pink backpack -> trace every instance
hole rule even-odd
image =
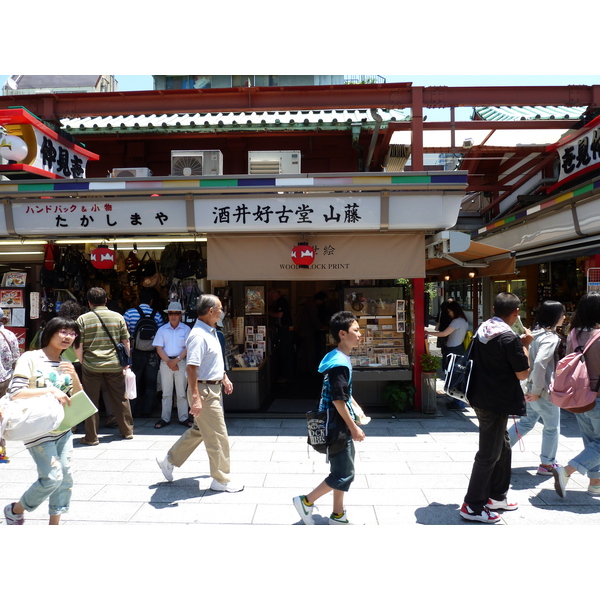
[[[577,413],[587,412],[594,407],[600,384],[600,378],[595,390],[590,389],[590,379],[584,354],[588,349],[600,336],[600,329],[593,331],[585,347],[578,346],[575,330],[570,331],[571,340],[574,350],[559,361],[556,367],[554,380],[550,387],[550,400],[553,404],[570,412]]]

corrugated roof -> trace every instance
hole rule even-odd
[[[331,128],[340,127],[346,128],[352,124],[358,123],[374,125],[375,121],[371,115],[370,110],[333,110],[233,113],[197,113],[127,116],[123,115],[102,117],[68,118],[60,120],[62,127],[67,130],[83,130],[87,133],[93,132],[104,133],[113,129],[142,131],[151,132],[156,129],[218,129],[253,130],[265,128],[276,128],[284,130],[323,127]],[[390,121],[399,121],[410,120],[410,111],[393,110],[387,111],[379,109],[378,113],[381,118],[383,127]]]
[[[579,119],[585,111],[587,107],[566,107],[562,106],[554,107],[537,106],[529,107],[513,107],[505,106],[503,107],[476,107],[472,118],[480,118],[487,121],[505,121],[526,120],[549,119]]]

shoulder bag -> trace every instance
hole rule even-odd
[[[466,402],[468,402],[467,397],[473,363],[472,359],[470,358],[475,338],[472,339],[464,355],[448,354],[446,372],[443,391],[452,398]]]
[[[104,329],[108,335],[115,348],[120,365],[124,368],[130,366],[131,362],[130,357],[123,343],[119,342],[118,345],[114,340],[112,336],[101,318],[96,312],[92,310],[92,311],[100,321]]]
[[[335,407],[321,411],[310,411],[306,413],[308,432],[307,442],[314,450],[327,456],[327,462],[329,462],[329,456],[334,455],[342,451],[346,446],[350,437],[350,433],[346,424],[341,417]]]

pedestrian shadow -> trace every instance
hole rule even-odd
[[[554,490],[546,489],[540,490],[538,494],[532,497],[531,503],[537,509],[548,510],[578,514],[593,514],[600,513],[600,497],[596,497],[590,496],[584,487],[579,489],[566,490],[565,498],[560,498]]]
[[[541,476],[530,472],[533,467],[520,467],[514,468],[511,469],[511,479],[510,481],[512,489],[519,490],[531,489],[536,487],[549,481],[553,482],[553,476]]]
[[[199,480],[204,479],[210,479],[208,475],[197,476],[178,479],[173,482],[162,482],[149,486],[153,493],[150,499],[149,504],[155,508],[160,509],[177,507],[179,502],[194,499],[200,498],[207,494],[210,490],[200,489],[199,484]]]
[[[461,518],[459,514],[460,504],[444,504],[433,502],[427,506],[418,508],[415,511],[416,524],[429,525],[458,525],[469,522]]]
[[[313,515],[314,525],[329,525],[329,520],[328,516],[319,514],[319,513],[314,512]],[[293,523],[293,525],[303,525],[303,522],[300,518],[299,520]]]

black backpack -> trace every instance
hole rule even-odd
[[[149,317],[138,306],[137,309],[140,314],[140,318],[136,324],[134,330],[132,337],[133,339],[133,348],[139,351],[154,351],[153,340],[158,330],[159,326],[155,320],[155,316],[158,310],[154,309]]]

